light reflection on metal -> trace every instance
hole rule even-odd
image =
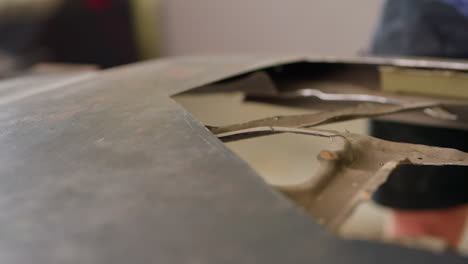
[[[315,97],[321,100],[328,101],[344,101],[367,102],[371,102],[385,104],[400,104],[403,102],[393,99],[382,96],[379,96],[363,94],[347,94],[329,93],[325,93],[317,89],[307,88],[303,89],[299,89],[294,91],[283,92],[278,95],[281,97],[288,98],[311,97]]]
[[[305,88],[292,91],[282,92],[274,96],[286,99],[305,98],[312,97],[317,98],[323,101],[355,102],[363,102],[385,104],[392,104],[401,105],[405,103],[404,101],[391,98],[383,96],[364,94],[350,94],[330,93],[326,93],[321,91],[317,89],[309,88]],[[449,120],[457,120],[458,116],[446,110],[441,107],[436,108],[427,108],[422,111],[427,115],[438,119]]]

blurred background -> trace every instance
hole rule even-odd
[[[201,0],[195,1],[173,0],[0,0],[0,55],[3,73],[27,67],[39,62],[58,62],[92,64],[102,67],[108,67],[160,56],[232,53],[298,53],[344,55],[352,55],[365,52],[378,18],[382,0],[335,1],[317,0],[295,0],[289,1],[273,0],[239,1],[219,0]]]
[[[245,0],[232,1],[224,0],[201,0],[195,1],[173,0],[161,1],[162,15],[162,54],[167,55],[172,55],[204,53],[261,52],[313,53],[320,54],[343,55],[353,55],[366,50],[378,18],[383,0],[332,1],[322,0],[294,0],[290,1],[272,0],[257,0],[253,1]]]

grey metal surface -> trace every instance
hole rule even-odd
[[[14,93],[1,95],[10,99],[0,101],[0,247],[0,263],[114,263],[396,263],[467,263],[465,258],[449,254],[437,255],[427,252],[374,243],[342,240],[326,232],[284,197],[267,186],[251,168],[231,152],[199,122],[171,99],[170,95],[255,69],[288,62],[301,61],[303,57],[236,56],[217,58],[188,58],[168,59],[112,69],[79,81],[67,83],[53,89],[45,89],[32,85],[25,95],[13,97]]]

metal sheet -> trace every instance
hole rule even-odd
[[[33,85],[23,96],[14,96],[15,91],[1,96],[11,98],[0,103],[0,263],[114,263],[377,263],[466,263],[466,259],[452,254],[437,255],[427,252],[374,243],[345,240],[328,233],[316,224],[302,211],[264,183],[251,168],[231,152],[199,122],[171,99],[170,95],[264,67],[304,60],[305,56],[270,57],[266,56],[236,56],[229,57],[181,58],[160,60],[112,69],[82,80],[63,84],[53,89],[41,89]]]

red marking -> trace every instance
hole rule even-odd
[[[448,242],[452,247],[456,248],[461,240],[468,215],[468,205],[453,208],[434,210],[411,211],[407,210],[394,210],[393,215],[394,219],[393,234],[388,234],[392,237],[407,237],[430,236],[442,239]]]
[[[110,7],[112,0],[84,0],[87,7],[96,11],[102,11],[107,9]]]

